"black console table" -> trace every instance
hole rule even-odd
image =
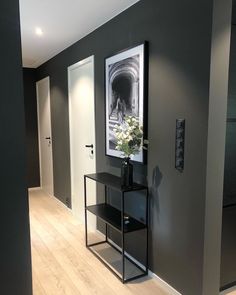
[[[107,173],[97,173],[93,174],[84,175],[84,187],[85,209],[85,229],[86,247],[120,279],[124,283],[140,278],[148,274],[148,189],[146,186],[134,183],[132,187],[121,187],[121,178]],[[126,252],[125,245],[125,238],[126,234],[139,230],[144,230],[146,235],[145,240],[145,263],[140,263],[134,259]],[[137,192],[142,190],[145,194],[145,222],[136,219],[125,212],[125,194],[132,192]],[[105,240],[100,242],[89,244],[88,241],[88,212],[93,214],[105,223]],[[87,179],[92,180],[104,185],[105,189],[104,203],[87,206]],[[101,244],[106,244],[118,253],[121,259],[121,268],[119,272],[103,257],[96,251],[96,247],[103,245]],[[108,203],[108,188],[119,192],[121,199],[121,209],[119,210]],[[108,230],[109,227],[111,227],[121,234],[121,247],[119,247],[109,239]],[[128,263],[132,269],[131,274],[132,274],[129,278],[126,274],[126,270]]]

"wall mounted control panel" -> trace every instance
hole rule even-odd
[[[175,167],[178,171],[183,172],[184,168],[184,158],[185,140],[185,119],[177,119],[176,122],[176,137],[175,156]]]

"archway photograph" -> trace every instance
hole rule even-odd
[[[116,128],[122,127],[126,124],[127,118],[133,118],[139,122],[139,126],[143,129],[145,121],[144,119],[145,89],[145,44],[140,45],[135,47],[121,52],[113,56],[106,59],[106,155],[122,158],[122,153],[117,148],[117,140],[115,133]],[[143,162],[143,150],[140,149],[139,153],[133,155],[131,159],[138,162]]]

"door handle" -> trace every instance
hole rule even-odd
[[[90,145],[85,145],[86,148],[91,148],[91,154],[93,155],[94,154],[93,147],[94,149],[94,145],[92,144]]]
[[[44,139],[51,140],[51,137],[47,137]]]

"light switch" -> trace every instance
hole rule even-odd
[[[176,135],[175,154],[175,167],[178,171],[183,172],[184,168],[184,158],[185,140],[185,119],[177,119],[176,122]]]

